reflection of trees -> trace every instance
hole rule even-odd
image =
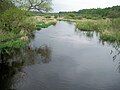
[[[68,20],[67,22],[68,24],[72,24],[74,23]]]
[[[110,50],[110,55],[112,56],[113,62],[116,62],[117,63],[116,67],[117,65],[117,69],[116,69],[120,74],[120,43],[117,42],[115,43],[109,41],[105,41],[101,39],[100,38],[100,43],[103,45],[107,44],[111,45],[114,49],[115,50]]]
[[[40,53],[41,58],[43,63],[49,63],[51,60],[51,50],[46,46],[44,46],[38,49],[35,49],[35,50],[39,55]]]
[[[17,65],[17,63],[10,66],[8,63],[0,63],[0,89],[3,90],[12,90],[13,80],[12,80],[14,75],[19,71],[20,71],[20,70],[19,66],[23,65],[19,63]]]
[[[92,31],[80,31],[79,29],[75,29],[75,32],[80,35],[81,34],[85,36],[90,39],[92,39],[94,36],[94,32]],[[97,31],[96,34],[97,36]]]
[[[110,56],[111,54],[114,62],[116,61],[117,63],[117,70],[120,74],[120,48],[119,44],[114,44],[112,45],[115,50],[116,51],[112,50],[110,52]]]
[[[20,74],[18,78],[23,77],[25,74],[25,72],[22,72],[22,67],[24,67],[28,65],[32,65],[38,63],[49,63],[51,60],[51,51],[49,47],[45,45],[46,46],[42,46],[38,48],[36,48],[34,49],[29,46],[29,47],[22,49],[14,49],[10,51],[12,52],[6,53],[2,53],[1,57],[0,58],[0,86],[1,90],[9,90],[13,87],[11,86],[14,85],[14,81],[13,80],[15,75],[18,73]]]
[[[44,46],[40,46],[39,48],[34,48],[34,49],[30,46],[26,47],[28,48],[18,49],[10,49],[12,50],[8,53],[5,53],[1,54],[1,61],[0,62],[4,62],[4,63],[9,61],[9,63],[18,62],[25,62],[23,63],[28,65],[29,64],[33,64],[37,62],[36,59],[42,62],[43,63],[48,63],[51,59],[51,51],[49,47],[45,45],[42,45]]]
[[[89,38],[93,38],[94,32],[87,31],[89,32],[85,32],[84,35]]]

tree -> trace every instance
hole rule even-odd
[[[16,3],[16,5],[27,10],[28,11],[33,11],[31,10],[42,12],[40,13],[47,12],[48,12],[52,10],[51,6],[52,4],[52,0],[13,0],[14,3]]]
[[[110,18],[116,18],[120,17],[120,12],[113,10],[112,10],[108,12],[107,17]]]
[[[5,12],[3,11],[7,10],[12,7],[15,7],[13,3],[9,0],[0,0],[0,13]]]

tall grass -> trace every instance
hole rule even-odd
[[[57,20],[53,18],[47,18],[44,16],[32,16],[34,17],[30,17],[28,20],[28,21],[32,21],[31,24],[32,22],[35,26],[37,30],[41,30],[41,28],[46,28],[51,25],[55,25],[57,22]]]
[[[116,19],[111,19],[111,26],[113,30],[119,30],[120,32],[120,18],[114,18]]]
[[[36,29],[39,30],[43,28],[46,28],[52,25],[55,25],[57,23],[53,21],[54,22],[47,22],[49,23],[42,22],[38,22],[36,25]]]
[[[76,22],[76,27],[81,30],[86,31],[95,31],[93,30],[97,31],[104,30],[104,29],[108,29],[110,26],[110,22],[111,21],[102,19],[100,20],[93,20],[87,19],[89,20],[84,19],[86,20],[81,20]]]
[[[86,31],[99,31],[100,33],[100,39],[104,40],[105,41],[116,42],[120,42],[120,18],[115,18],[117,19],[108,19],[94,20],[85,20],[77,21],[76,23],[76,27],[81,30]]]

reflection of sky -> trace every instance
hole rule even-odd
[[[109,7],[117,5],[120,5],[120,0],[53,0],[53,6],[54,12],[65,11],[77,11],[81,9],[92,8],[100,8]]]

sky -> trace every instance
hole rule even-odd
[[[53,8],[54,12],[67,11],[77,11],[81,9],[97,8],[102,8],[109,7],[113,6],[120,5],[120,0],[52,0],[53,2]]]

